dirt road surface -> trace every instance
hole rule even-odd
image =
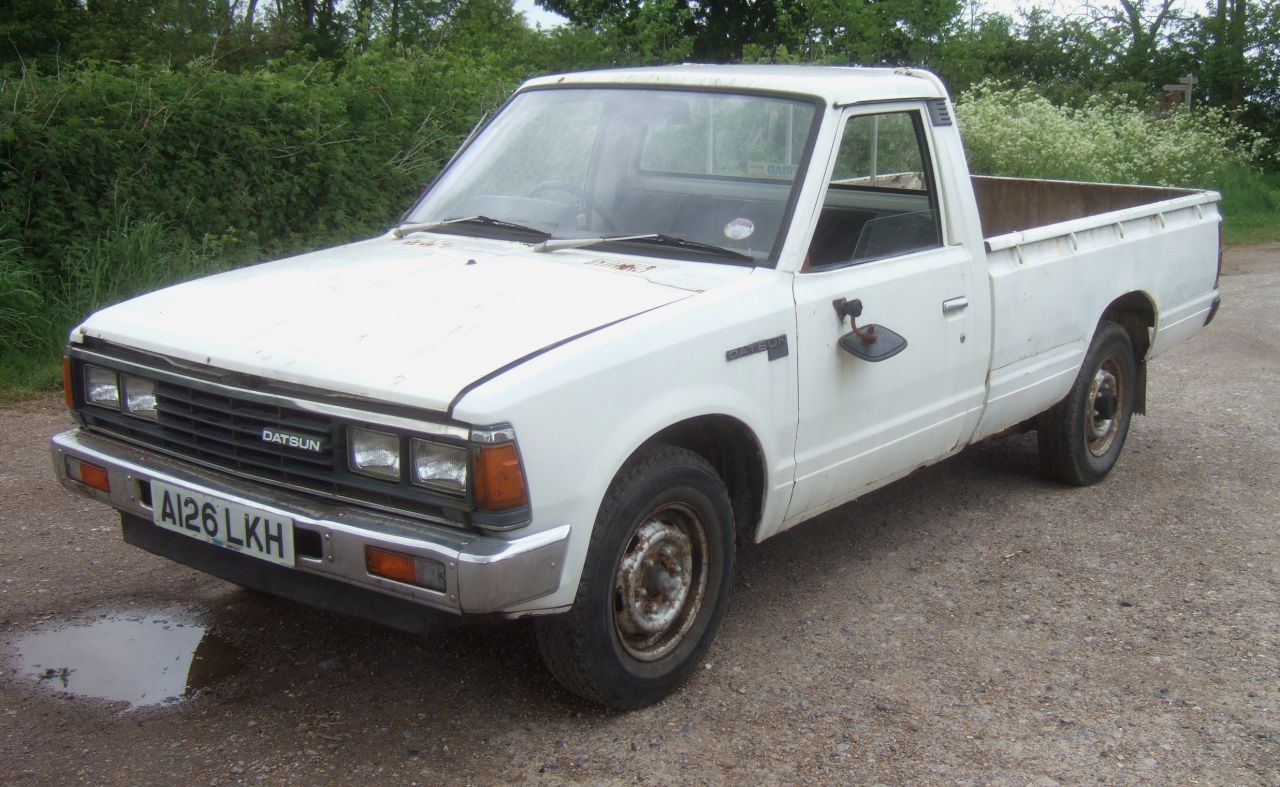
[[[627,714],[604,712],[565,695],[542,669],[528,623],[456,630],[425,639],[251,593],[123,545],[111,511],[61,491],[48,468],[47,437],[70,424],[58,400],[50,396],[0,413],[0,783],[116,783],[485,784],[516,782],[682,784],[826,783],[893,784],[1280,784],[1280,293],[1280,245],[1231,251],[1222,285],[1224,307],[1211,329],[1152,363],[1148,416],[1136,419],[1120,465],[1104,484],[1083,490],[1058,486],[1041,479],[1032,435],[993,440],[743,553],[732,605],[708,661],[682,690],[655,707]],[[32,676],[28,639],[84,623],[125,618],[207,629],[206,661],[226,674],[184,701],[140,707],[66,693],[92,664]],[[101,636],[89,658],[123,648],[135,647]]]

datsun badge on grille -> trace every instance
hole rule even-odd
[[[261,433],[261,440],[265,442],[314,453],[325,453],[328,449],[327,440],[323,437],[294,433],[271,427],[263,427]]]

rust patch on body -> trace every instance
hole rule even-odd
[[[656,265],[647,265],[631,263],[605,259],[595,259],[584,264],[587,266],[632,273],[643,273],[656,268]]]
[[[445,248],[453,245],[452,241],[440,239],[403,239],[402,244],[417,246],[427,248]]]

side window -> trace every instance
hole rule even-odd
[[[821,213],[809,251],[809,269],[831,267],[894,256],[941,246],[936,196],[920,114],[914,110],[855,116],[846,121]]]

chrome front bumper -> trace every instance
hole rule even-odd
[[[67,489],[104,502],[120,511],[151,522],[150,483],[160,481],[242,505],[263,509],[293,519],[295,529],[317,533],[322,548],[316,556],[296,556],[292,570],[313,574],[440,610],[460,614],[499,613],[508,608],[558,590],[571,526],[564,525],[523,537],[510,539],[482,536],[404,517],[396,517],[337,503],[326,503],[175,460],[120,441],[77,429],[53,436],[51,448],[55,473]],[[444,592],[436,591],[370,575],[365,567],[365,545],[439,561],[446,567]],[[68,457],[107,469],[111,492],[103,492],[80,483],[68,475]],[[208,550],[224,549],[207,543]],[[242,555],[247,562],[259,559]]]

